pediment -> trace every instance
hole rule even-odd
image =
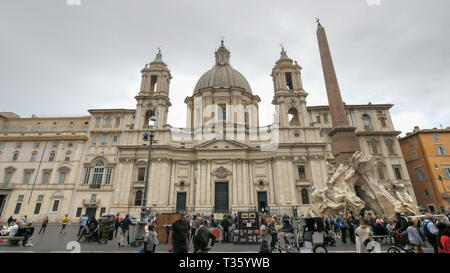
[[[203,150],[218,150],[237,149],[246,149],[250,148],[246,145],[236,141],[230,140],[211,140],[200,144],[194,147],[194,149]]]

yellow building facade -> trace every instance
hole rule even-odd
[[[443,129],[425,129],[421,131],[419,127],[415,127],[413,132],[407,133],[405,137],[399,138],[399,141],[419,206],[424,210],[436,213],[449,209],[450,189],[450,156],[448,153],[450,150],[450,127]]]

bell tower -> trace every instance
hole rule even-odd
[[[150,121],[156,118],[154,125],[154,128],[162,129],[167,123],[168,109],[171,105],[169,97],[169,91],[170,81],[172,78],[171,74],[166,64],[162,60],[162,55],[159,49],[155,59],[144,67],[141,71],[142,77],[140,91],[138,95],[134,98],[137,100],[136,117],[135,123],[137,127],[136,129],[142,129],[147,128],[146,126],[150,125]]]
[[[301,73],[302,67],[288,57],[284,47],[282,47],[280,59],[276,63],[271,73],[274,85],[274,96],[272,104],[280,106],[277,110],[280,124],[280,128],[304,127],[308,124],[307,117],[306,98],[308,95],[303,88],[301,77]]]

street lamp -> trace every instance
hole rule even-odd
[[[145,177],[145,182],[144,193],[141,210],[141,217],[139,221],[137,222],[138,226],[138,228],[135,239],[136,242],[143,242],[145,235],[145,227],[147,223],[148,213],[149,212],[146,207],[147,205],[148,180],[151,164],[151,158],[152,144],[157,142],[158,141],[154,140],[154,135],[152,130],[151,129],[149,134],[145,133],[143,136],[143,140],[145,141],[149,141],[150,144],[149,149],[147,165],[147,171]],[[156,117],[151,115],[150,120],[154,122],[156,121]]]

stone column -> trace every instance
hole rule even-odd
[[[242,168],[243,190],[243,202],[244,200],[243,204],[248,205],[249,203],[249,191],[248,193],[249,188],[248,184],[249,180],[248,175],[248,165],[247,160],[243,160]]]
[[[266,165],[269,171],[269,178],[268,176],[269,184],[269,190],[270,188],[269,199],[270,197],[269,202],[271,204],[275,204],[276,200],[275,199],[275,183],[273,178],[272,167],[272,163],[271,160],[268,164],[267,162]]]
[[[237,183],[238,185],[237,178],[237,171],[236,162],[234,159],[232,162],[232,194],[233,206],[236,206],[237,204]]]

